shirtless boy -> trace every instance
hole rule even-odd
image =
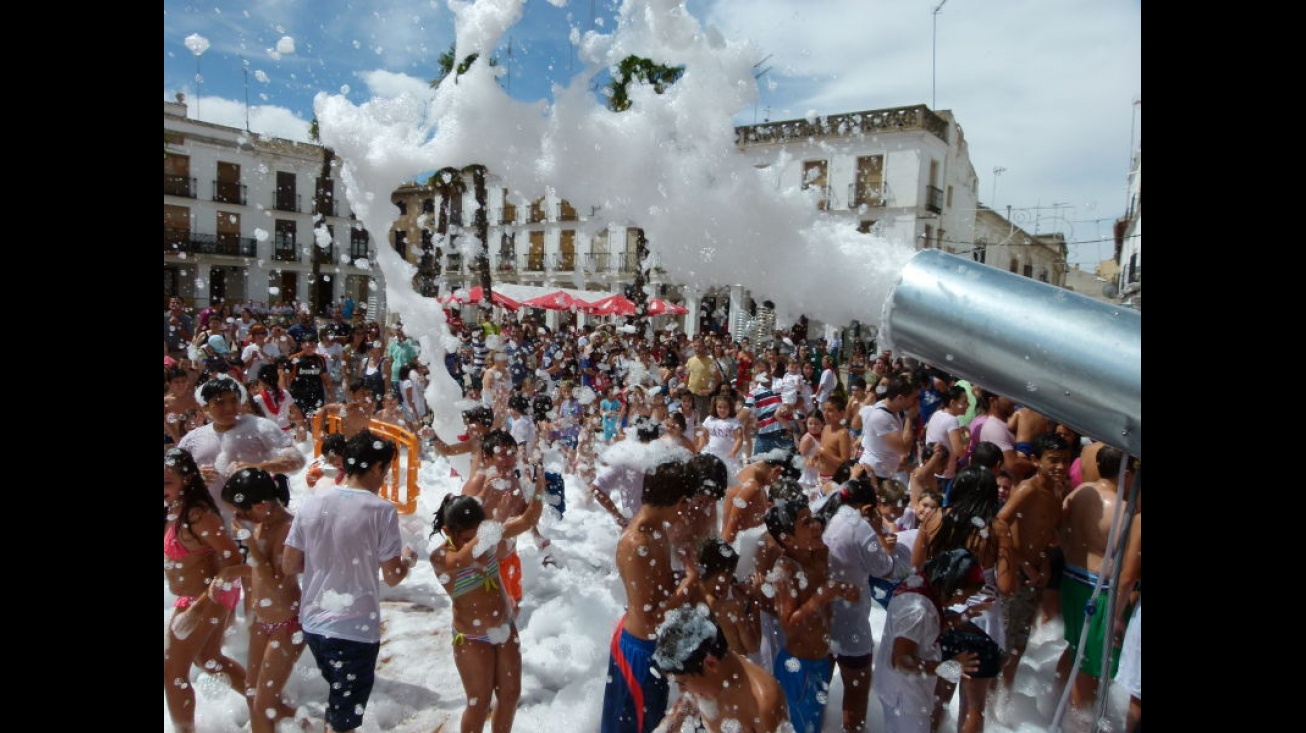
[[[857,588],[847,582],[832,580],[829,571],[829,550],[821,538],[823,524],[801,498],[778,502],[767,510],[765,520],[768,532],[782,549],[766,579],[774,587],[773,609],[784,637],[783,646],[774,660],[773,671],[784,692],[794,730],[809,733],[821,731],[825,704],[835,661],[830,652],[830,632],[833,610],[829,604],[838,597],[855,603],[859,597]]]
[[[790,721],[784,693],[776,679],[769,673],[729,646],[722,629],[704,607],[683,606],[669,613],[659,629],[654,661],[660,671],[676,683],[683,695],[669,719],[666,730],[680,730],[680,720],[695,711],[710,733],[775,733]]]
[[[600,733],[651,733],[665,715],[669,696],[669,680],[654,670],[653,655],[657,630],[667,612],[684,603],[697,574],[691,567],[678,587],[671,566],[673,540],[668,530],[682,519],[695,489],[694,472],[684,461],[672,460],[659,465],[643,479],[642,505],[622,532],[616,548],[616,564],[626,595],[626,613],[618,623],[612,641],[604,693]]]
[[[1060,525],[1062,498],[1066,489],[1071,451],[1064,438],[1053,432],[1038,435],[1032,444],[1036,473],[1018,484],[993,523],[1000,547],[997,568],[999,590],[1003,597],[1004,626],[1008,652],[998,690],[1010,691],[1040,605],[1042,591],[1048,582],[1051,571],[1049,550],[1056,541]]]
[[[1119,490],[1117,483],[1124,453],[1114,446],[1104,446],[1097,451],[1096,462],[1101,478],[1080,485],[1067,496],[1063,506],[1060,539],[1065,559],[1065,567],[1061,583],[1061,613],[1065,623],[1064,637],[1068,644],[1058,666],[1059,677],[1065,680],[1080,642],[1087,645],[1071,691],[1071,706],[1081,711],[1091,708],[1095,702],[1098,679],[1101,673],[1103,638],[1110,631],[1112,618],[1105,613],[1094,613],[1087,635],[1083,635],[1085,609],[1102,568],[1103,559],[1107,555],[1111,528],[1116,515]],[[1114,647],[1109,672],[1114,677],[1119,660],[1120,647]],[[1104,606],[1110,586],[1109,579],[1102,587],[1098,602],[1100,608]],[[1132,471],[1127,469],[1125,475],[1126,489],[1132,478]]]

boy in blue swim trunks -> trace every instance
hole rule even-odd
[[[669,684],[666,677],[654,671],[653,657],[657,629],[668,611],[685,603],[694,581],[693,562],[685,563],[691,569],[684,579],[676,579],[671,569],[672,539],[666,527],[681,522],[696,488],[695,473],[685,461],[673,460],[658,465],[644,477],[641,507],[623,530],[616,549],[616,564],[626,594],[627,611],[619,622],[612,638],[600,733],[650,733],[665,716],[669,694]]]

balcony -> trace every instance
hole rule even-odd
[[[272,259],[277,261],[296,262],[300,261],[300,254],[294,237],[281,235],[274,237]]]
[[[935,186],[927,186],[926,191],[927,195],[926,208],[929,211],[937,214],[941,214],[943,206],[943,190]]]
[[[196,234],[183,230],[164,229],[164,252],[175,254],[183,253],[243,257],[256,257],[256,240],[252,237],[242,237],[231,234]]]
[[[517,214],[516,207],[512,205],[507,205],[500,209],[495,209],[491,211],[489,219],[492,224],[499,225],[510,225],[516,223]]]
[[[639,261],[637,255],[631,251],[620,255],[620,260],[619,264],[621,273],[635,273],[638,269]]]
[[[495,267],[496,271],[503,273],[511,273],[516,271],[516,259],[513,251],[508,251],[499,253],[498,261]]]
[[[463,257],[461,253],[446,254],[446,260],[445,273],[457,273],[462,271],[464,262]]]
[[[606,252],[599,253],[590,253],[585,255],[585,268],[587,272],[600,273],[605,273],[611,270],[613,259],[612,255]]]
[[[562,253],[555,253],[548,256],[548,260],[549,268],[554,271],[574,272],[576,268],[576,257],[574,252],[566,252]]]
[[[212,201],[219,203],[246,205],[247,201],[247,186],[239,183],[213,181],[213,192]]]
[[[319,201],[315,200],[315,206],[318,207],[318,213],[320,213],[324,216],[333,217],[337,216],[337,202],[333,199],[329,199],[325,201]]]
[[[335,248],[334,243],[324,248],[316,245],[313,246],[313,263],[321,265],[331,265],[335,264],[334,252]]]
[[[521,270],[532,272],[542,272],[545,268],[545,257],[543,252],[520,255]]]
[[[871,182],[856,183],[849,185],[849,209],[854,209],[864,205],[871,207],[882,207],[887,205],[887,188],[884,183],[871,181]]]
[[[164,195],[168,195],[194,199],[196,196],[196,178],[190,177],[164,174]]]
[[[272,208],[277,211],[291,212],[296,213],[302,213],[301,196],[292,192],[282,192],[278,191],[273,196]]]

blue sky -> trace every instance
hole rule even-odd
[[[979,182],[981,203],[1006,211],[1029,232],[1063,231],[1071,243],[1070,262],[1088,264],[1111,256],[1111,222],[1125,212],[1130,153],[1141,144],[1141,9],[1139,0],[942,0],[850,0],[693,0],[681,4],[704,25],[727,38],[750,41],[758,47],[759,102],[735,113],[736,124],[918,104],[953,111],[964,130]],[[445,0],[259,0],[164,0],[164,99],[185,92],[192,116],[261,133],[305,141],[317,92],[342,93],[358,104],[410,79],[430,80],[438,69],[437,58],[454,41],[454,16]],[[508,22],[521,11],[495,55],[507,74],[504,84],[512,96],[525,101],[549,99],[552,84],[563,85],[583,71],[572,41],[587,31],[612,32],[619,3],[612,0],[478,0],[500,6]],[[672,0],[641,0],[635,4],[664,9],[678,5]]]

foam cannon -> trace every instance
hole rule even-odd
[[[885,303],[880,334],[886,346],[1007,397],[1089,436],[1141,457],[1141,314],[1136,310],[1110,304],[938,250],[921,250],[909,260]]]

